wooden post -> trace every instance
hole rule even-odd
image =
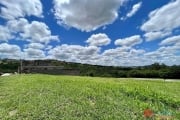
[[[23,67],[22,60],[21,58],[20,63],[20,74],[22,74]]]

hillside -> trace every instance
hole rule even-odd
[[[63,61],[51,60],[37,60],[33,61],[23,60],[22,62],[22,66],[29,66],[27,65],[34,66],[47,66],[47,68],[44,69],[45,72],[40,72],[36,67],[34,73],[40,73],[51,74],[53,73],[58,75],[62,74],[65,75],[67,74],[68,76],[68,72],[59,72],[58,73],[59,69],[55,69],[49,72],[47,71],[48,67],[49,66],[53,66],[58,67],[65,69],[68,69],[75,70],[76,75],[80,76],[105,77],[112,77],[121,78],[119,77],[127,78],[131,77],[140,78],[162,78],[167,79],[165,78],[176,79],[180,79],[180,66],[175,66],[177,65],[171,66],[167,66],[164,64],[155,63],[151,65],[145,66],[128,67],[116,66],[105,66],[93,65],[77,63],[67,62]],[[18,68],[20,68],[20,60],[11,60],[5,59],[0,61],[0,73],[7,72],[18,72]]]
[[[144,110],[148,109],[152,110],[154,114],[154,118],[157,118],[165,116],[168,117],[173,117],[173,119],[178,120],[180,117],[180,82],[163,82],[162,80],[152,81],[143,81],[139,80],[137,81],[129,79],[102,78],[94,77],[61,76],[48,75],[15,75],[8,77],[0,77],[0,119],[21,120],[30,119],[57,120],[61,119],[71,120],[75,119],[76,120],[84,119],[89,120],[101,119],[106,120],[132,120],[130,119],[139,120],[144,119]]]

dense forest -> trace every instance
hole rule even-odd
[[[81,72],[80,73],[79,75],[83,76],[100,77],[115,77],[119,78],[120,77],[124,77],[145,78],[161,78],[168,79],[166,78],[175,79],[180,79],[180,65],[168,66],[164,64],[155,63],[151,65],[146,66],[132,67],[124,67],[106,66],[92,65],[76,63],[65,62],[61,61],[53,60],[43,60],[43,62],[49,62],[54,66],[63,66],[66,70],[66,68],[77,69]],[[2,73],[9,72],[13,73],[14,72],[18,72],[18,67],[20,66],[20,62],[19,60],[15,60],[3,59],[5,60],[0,60],[0,74]],[[41,62],[41,60],[37,60],[40,62]]]

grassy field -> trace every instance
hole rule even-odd
[[[165,115],[172,117],[176,120],[180,119],[180,82],[164,82],[159,80],[155,81],[131,80],[132,79],[127,80],[111,78],[82,77],[68,76],[37,75],[14,75],[7,77],[0,77],[0,120],[67,120],[140,120],[144,120],[143,112],[147,109],[151,109],[155,114],[153,119],[157,119]]]

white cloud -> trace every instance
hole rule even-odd
[[[93,55],[98,53],[99,52],[99,48],[95,46],[87,46],[89,47],[84,47],[82,50],[82,51],[79,52],[79,55]],[[84,49],[85,50],[83,50],[83,49]]]
[[[101,58],[99,61],[99,64],[105,65],[109,65],[112,66],[110,65],[121,66],[139,66],[137,65],[141,66],[146,64],[148,63],[143,60],[144,57],[143,56],[145,52],[144,50],[140,49],[136,49],[128,47],[116,47],[118,48],[106,50],[102,53]]]
[[[136,14],[137,11],[141,8],[142,2],[140,2],[136,4],[132,7],[132,10],[128,13],[126,17],[131,17],[135,14]]]
[[[90,46],[86,47],[78,45],[68,45],[64,44],[60,46],[58,46],[52,49],[48,52],[51,57],[52,55],[52,58],[61,59],[59,60],[64,60],[72,62],[84,62],[82,61],[87,60],[91,59],[91,57],[98,54],[99,50],[99,48],[95,46]]]
[[[145,58],[150,60],[152,64],[154,62],[164,63],[168,65],[175,65],[173,64],[179,65],[180,63],[180,51],[179,53],[180,49],[180,36],[172,36],[174,37],[170,37],[163,40],[160,42],[162,43],[158,44],[162,46],[157,49],[157,50],[149,52],[145,54],[144,53]]]
[[[166,37],[172,33],[170,32],[163,32],[160,31],[156,32],[151,32],[145,33],[144,38],[145,36],[146,41],[151,41],[155,40]]]
[[[11,33],[8,28],[0,25],[0,41],[6,41],[13,38],[13,34],[12,36]]]
[[[180,0],[176,0],[172,1],[166,5],[164,5],[164,6],[153,11],[149,14],[149,20],[148,20],[141,26],[141,30],[145,31],[146,32],[165,32],[170,31],[170,32],[174,29],[180,27],[180,17],[179,13],[180,9]]]
[[[143,41],[140,35],[133,35],[135,36],[127,37],[128,38],[119,39],[115,41],[115,45],[126,46],[131,47],[142,43]]]
[[[172,38],[168,39],[165,40],[168,41],[163,44],[165,45],[171,45],[169,46],[161,46],[161,47],[154,51],[148,52],[144,54],[144,59],[145,57],[147,61],[149,58],[150,64],[151,64],[155,62],[164,63],[168,65],[176,65],[174,64],[179,65],[180,63],[180,57],[179,53],[180,49],[180,43],[176,42],[178,43],[171,42]]]
[[[107,35],[103,33],[98,33],[100,34],[94,34],[89,38],[88,39],[86,42],[90,45],[93,46],[104,46],[110,44],[111,40],[110,39]]]
[[[0,44],[0,58],[16,58],[16,59],[20,58],[21,54],[21,50],[19,46],[15,45],[7,44],[8,43],[4,43]]]
[[[12,31],[14,33],[20,34],[19,35],[22,40],[26,40],[31,42],[48,43],[52,40],[59,40],[58,36],[56,36],[52,35],[52,34],[49,28],[45,23],[37,21],[33,21],[30,23],[25,19],[23,18],[21,18],[17,20],[11,20],[7,22],[7,25],[10,31]]]
[[[104,51],[102,55],[104,56],[108,56],[106,57],[111,56],[115,56],[113,57],[117,56],[115,57],[120,56],[124,56],[127,52],[128,54],[128,51],[132,48],[128,47],[118,47],[114,49],[109,49]]]
[[[50,49],[47,57],[45,54],[46,51],[42,51],[40,47],[29,47],[25,49],[21,53],[21,49],[16,45],[12,45],[5,43],[2,44],[0,44],[0,57],[3,58],[13,58],[20,59],[20,58],[32,60],[37,59],[46,59],[50,58],[53,59],[64,60],[70,62],[74,62],[92,64],[96,65],[117,66],[140,66],[147,65],[151,64],[155,62],[164,63],[168,65],[170,65],[179,64],[180,56],[177,54],[180,49],[179,44],[175,44],[170,46],[163,46],[158,49],[154,51],[148,52],[142,49],[135,49],[130,47],[122,46],[124,47],[119,47],[112,49],[108,49],[104,51],[101,53],[99,48],[95,46],[88,46],[88,47],[77,45],[68,45],[66,44]],[[30,46],[32,45],[27,45]]]
[[[45,50],[50,50],[54,47],[51,45],[47,45],[45,48]]]
[[[44,51],[38,49],[28,48],[26,49],[24,49],[24,51],[23,56],[20,56],[25,58],[23,59],[45,59],[45,55]]]
[[[29,39],[33,41],[34,42],[47,43],[51,40],[58,40],[58,37],[57,36],[53,36],[52,37],[51,32],[46,24],[41,22],[35,21],[33,21],[30,25],[29,23],[26,27],[25,25],[25,28],[23,32],[25,32],[21,34],[22,38],[25,39]]]
[[[25,46],[26,48],[39,49],[44,49],[45,47],[46,46],[40,43],[31,43]]]
[[[112,23],[117,19],[118,15],[118,11],[119,7],[123,4],[125,0],[97,0],[99,1],[95,0],[54,0],[54,13],[57,20],[60,25],[67,25],[67,26],[76,28],[82,31],[86,31],[88,32],[94,30],[95,30],[98,28]]]
[[[130,52],[131,55],[141,55],[145,53],[145,50],[140,49],[136,50],[138,49],[131,49]]]
[[[85,46],[73,45],[63,45],[56,47],[49,51],[48,54],[49,54],[48,58],[52,58],[56,59],[63,60],[70,62],[74,62],[90,64],[98,65],[115,66],[129,66],[133,65],[134,66],[138,65],[143,66],[141,65],[146,65],[149,60],[144,58],[145,51],[141,49],[136,49],[128,47],[118,47],[114,49],[110,49],[106,50],[101,53],[99,52],[99,48],[94,46],[84,47]],[[132,59],[129,59],[130,58]]]
[[[20,48],[16,45],[10,45],[6,43],[2,43],[1,45],[0,43],[0,52],[4,53],[2,52],[7,53],[15,53],[15,52],[20,50]]]
[[[8,24],[6,25],[11,32],[16,33],[20,32],[21,33],[24,31],[25,27],[26,26],[30,23],[26,20],[28,19],[22,18],[14,20],[10,20],[6,23]]]
[[[0,4],[4,6],[1,6],[0,11],[0,16],[6,19],[13,19],[21,17],[29,16],[34,15],[32,16],[42,17],[42,14],[43,10],[42,5],[40,0],[0,0]]]
[[[180,35],[176,36],[170,37],[164,40],[159,44],[161,45],[170,45],[180,43]],[[179,45],[179,47],[180,47],[180,46]]]

